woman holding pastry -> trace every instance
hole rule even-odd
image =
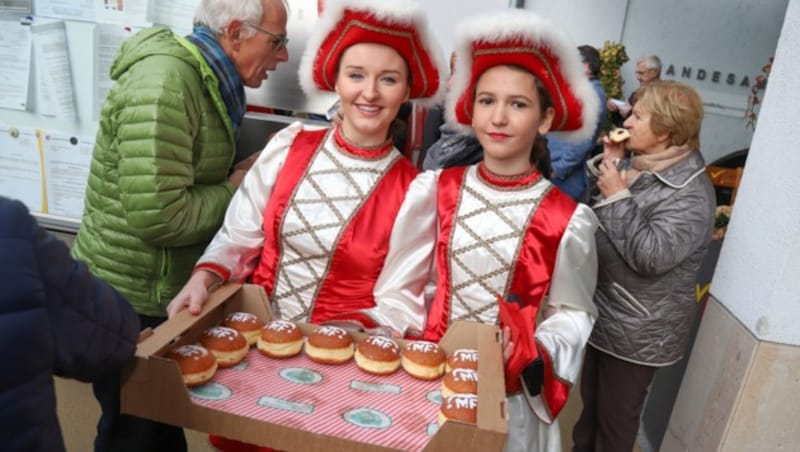
[[[574,451],[631,451],[637,434],[640,414],[649,386],[657,369],[678,362],[685,352],[696,307],[695,296],[696,275],[710,243],[715,214],[715,195],[699,150],[699,138],[703,113],[702,101],[694,89],[680,82],[656,81],[640,87],[632,115],[623,123],[630,135],[615,133],[605,140],[604,154],[596,157],[590,168],[602,196],[593,206],[601,225],[596,234],[599,264],[598,283],[594,298],[599,314],[587,348],[581,385],[584,409],[573,431]],[[633,154],[629,164],[619,165],[628,148]]]
[[[309,40],[298,71],[302,87],[309,96],[335,91],[341,99],[342,122],[331,129],[292,124],[271,139],[230,203],[222,226],[195,267],[194,275],[167,308],[170,316],[185,308],[198,315],[211,288],[228,281],[249,281],[264,287],[278,319],[319,324],[332,322],[390,336],[421,333],[425,314],[423,290],[430,271],[436,223],[435,180],[431,173],[420,173],[392,144],[393,121],[405,100],[434,104],[442,91],[446,63],[428,28],[424,12],[417,4],[406,1],[344,0],[327,4]],[[243,445],[214,443],[223,450],[232,450]]]
[[[423,290],[430,269],[435,231],[435,195],[433,174],[422,174],[391,144],[393,120],[404,101],[434,102],[441,91],[445,62],[427,27],[423,11],[415,4],[403,1],[348,0],[328,3],[309,41],[299,69],[301,85],[309,96],[332,91],[340,95],[343,120],[332,129],[312,127],[296,122],[278,133],[267,145],[230,204],[223,225],[197,263],[192,277],[168,308],[169,315],[186,308],[196,315],[208,297],[209,289],[227,281],[250,281],[265,288],[277,318],[313,323],[336,322],[388,335],[420,334],[424,320]]]
[[[456,39],[457,66],[452,87],[448,94],[446,116],[466,133],[474,134],[484,149],[484,161],[474,166],[444,169],[438,173],[439,232],[435,252],[436,291],[429,313],[424,335],[425,340],[440,341],[452,321],[465,320],[494,324],[500,319],[509,342],[505,348],[507,401],[510,418],[506,451],[561,451],[558,415],[580,370],[583,348],[591,330],[596,312],[591,300],[596,278],[595,230],[598,222],[588,206],[578,204],[551,184],[534,162],[547,160],[542,136],[551,130],[572,141],[589,138],[594,133],[599,99],[584,72],[578,51],[554,26],[530,12],[514,10],[480,17],[462,24]],[[526,321],[528,326],[520,328],[506,322],[509,318]],[[536,326],[537,313],[547,302],[543,321]],[[515,308],[516,314],[506,317],[505,311]]]

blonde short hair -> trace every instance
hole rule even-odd
[[[636,103],[650,114],[650,127],[654,135],[669,134],[669,145],[676,146],[688,145],[693,149],[699,149],[700,143],[700,133],[704,112],[702,99],[695,89],[683,83],[674,81],[655,81],[640,87],[637,91]]]

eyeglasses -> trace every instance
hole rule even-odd
[[[253,28],[258,31],[266,34],[272,37],[272,46],[273,50],[278,51],[282,50],[287,47],[289,40],[285,35],[281,35],[273,33],[256,25],[250,23],[244,22],[247,25]]]

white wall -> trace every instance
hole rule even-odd
[[[448,57],[453,48],[454,27],[461,21],[481,14],[509,8],[510,0],[415,0],[422,4],[426,13],[435,36],[438,40],[443,51]]]
[[[663,76],[683,81],[697,88],[705,101],[707,113],[701,137],[702,151],[707,160],[711,161],[733,151],[749,147],[753,131],[746,129],[743,117],[750,88],[739,86],[743,76],[749,76],[750,84],[775,50],[788,0],[674,0],[667,2],[648,0],[631,0],[623,40],[632,61],[623,67],[623,76],[630,81],[624,88],[629,92],[635,89],[635,60],[642,55],[653,53],[661,57],[665,70],[671,64],[675,64],[676,76]],[[680,73],[683,66],[692,67],[692,78],[683,78]],[[729,73],[735,74],[737,82],[729,86],[725,80]],[[722,79],[715,84],[711,79],[712,71],[719,71]],[[697,80],[698,69],[703,69],[708,73],[705,80]]]
[[[788,0],[702,0],[676,0],[665,2],[650,0],[569,0],[558,2],[547,0],[526,0],[525,8],[539,13],[560,24],[577,45],[586,43],[600,47],[606,39],[624,43],[631,61],[622,67],[626,96],[638,86],[635,80],[635,60],[642,55],[653,53],[661,57],[666,69],[672,63],[675,67],[675,76],[663,76],[683,81],[698,89],[705,101],[707,113],[701,137],[703,154],[709,162],[735,151],[749,147],[752,136],[752,129],[747,128],[744,114],[750,87],[739,86],[744,76],[749,77],[751,85],[763,66],[774,53]],[[684,66],[692,68],[692,78],[683,78],[682,72]],[[698,69],[706,70],[706,80],[697,80]],[[733,73],[736,81],[732,86],[726,83],[727,75]],[[712,82],[712,73],[719,70],[720,81]]]
[[[544,0],[525,0],[525,9],[549,18],[556,24],[561,25],[568,34],[576,46],[586,44],[600,48],[607,39],[618,43],[621,39],[625,19],[628,0],[564,0],[560,1]]]
[[[800,276],[800,204],[796,201],[800,188],[800,153],[797,149],[800,142],[800,130],[797,126],[800,100],[800,79],[796,76],[800,68],[800,0],[792,0],[789,5],[773,68],[744,175],[737,197],[735,208],[711,287],[712,292],[758,339],[795,345],[800,345]]]

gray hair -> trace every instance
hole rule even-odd
[[[658,70],[659,74],[661,73],[662,65],[661,59],[656,55],[647,55],[643,56],[637,60],[637,64],[644,64],[647,69],[654,69]]]
[[[231,21],[238,20],[247,23],[258,24],[262,21],[263,13],[262,0],[201,0],[196,7],[193,23],[206,26],[217,33],[222,33]],[[244,27],[243,38],[250,38],[256,31],[250,27]]]

